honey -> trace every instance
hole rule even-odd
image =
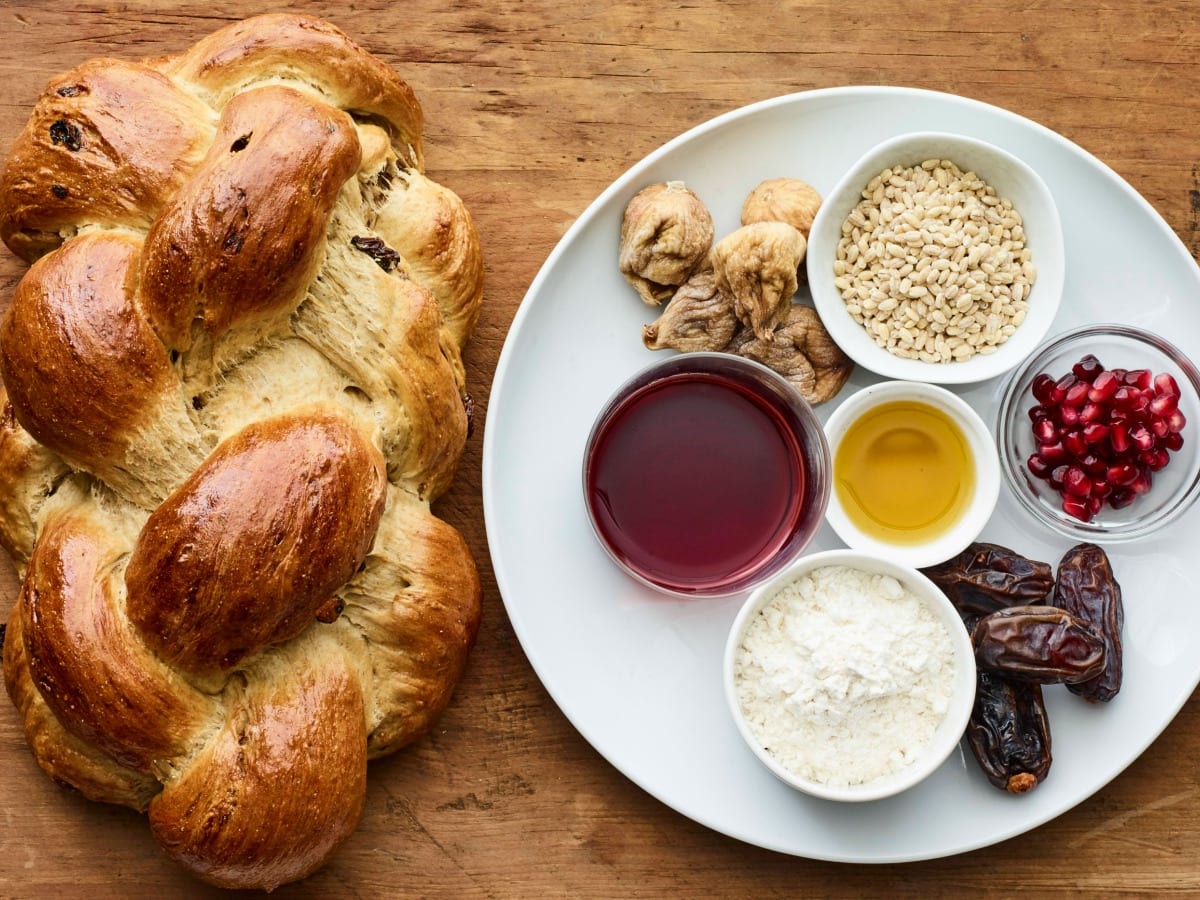
[[[849,425],[837,447],[833,465],[834,489],[848,519],[865,534],[888,544],[911,545],[934,540],[954,526],[970,505],[975,488],[975,467],[970,445],[960,426],[941,408],[917,401],[897,400],[870,409]]]

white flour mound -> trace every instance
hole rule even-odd
[[[840,786],[868,783],[903,768],[917,758],[945,716],[953,688],[954,672],[953,650],[947,629],[933,611],[894,578],[843,566],[825,566],[781,588],[748,626],[735,660],[736,691],[744,715],[755,738],[784,767],[814,782]]]

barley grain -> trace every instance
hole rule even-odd
[[[978,352],[991,352],[1013,334],[1027,316],[1027,299],[1036,275],[1020,215],[974,172],[963,172],[949,160],[929,159],[914,167],[897,166],[885,169],[869,181],[843,226],[835,263],[835,283],[854,318],[862,323],[878,344],[897,355],[941,361],[963,360]]]

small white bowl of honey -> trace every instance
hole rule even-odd
[[[826,517],[834,531],[850,548],[877,553],[914,569],[934,565],[953,556],[978,537],[995,509],[1000,487],[1000,465],[995,442],[985,422],[959,395],[933,384],[887,380],[862,389],[839,405],[826,422],[825,432],[832,456],[833,483]]]

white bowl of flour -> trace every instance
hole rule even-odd
[[[755,755],[776,776],[794,788],[822,798],[844,801],[874,800],[896,794],[920,782],[944,762],[965,732],[975,696],[976,670],[969,636],[957,612],[935,585],[919,572],[877,556],[850,549],[810,554],[750,595],[731,628],[724,659],[725,694],[739,731]]]

